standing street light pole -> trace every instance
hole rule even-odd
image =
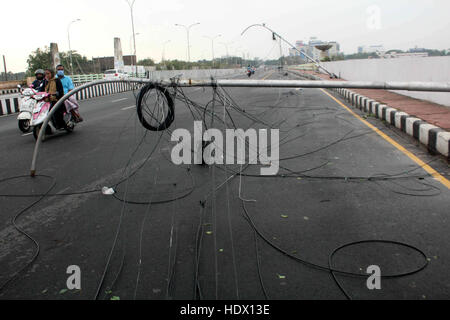
[[[5,81],[8,81],[8,77],[6,63],[6,59],[4,54],[3,57],[4,70],[5,74]]]
[[[204,37],[209,39],[210,41],[211,39],[212,51],[212,68],[214,68],[214,62],[215,58],[214,49],[214,41],[218,38],[222,36],[220,35],[218,35],[214,37],[204,36]]]
[[[133,8],[136,0],[133,0],[131,3],[130,0],[126,0],[130,8],[131,18],[132,28],[132,32],[134,47],[134,54],[136,61],[135,72],[136,78],[137,76],[137,58],[136,41],[136,36],[134,24],[134,19]]]
[[[239,47],[235,48],[236,64],[237,66],[238,64],[238,60],[239,54],[241,51],[242,48],[243,50],[242,46],[238,46]]]
[[[133,55],[133,47],[132,49],[133,44],[132,39],[133,41],[133,36],[130,36],[130,42],[129,40],[130,46],[130,54]],[[135,33],[135,37],[136,36],[140,35],[140,33]]]
[[[189,26],[187,26],[180,24],[175,24],[175,26],[177,26],[185,28],[187,33],[187,56],[189,64],[191,62],[190,45],[190,29],[195,26],[200,25],[200,23],[196,23]]]
[[[67,30],[68,36],[69,51],[70,63],[71,72],[73,75],[73,67],[72,52],[71,47],[70,32],[70,28],[72,24],[77,22],[81,21],[81,19],[78,19],[71,21],[68,26]]]
[[[229,46],[234,43],[232,42],[227,42],[229,43],[221,42],[220,44],[224,45],[226,49],[226,52],[227,64],[229,64],[230,57],[229,50]]]

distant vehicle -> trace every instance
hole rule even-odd
[[[250,67],[250,65],[247,69],[246,74],[247,72],[248,77],[250,77],[255,74],[256,70],[254,67]]]
[[[129,78],[129,76],[121,70],[116,69],[113,69],[105,71],[104,76],[104,80],[121,80]]]

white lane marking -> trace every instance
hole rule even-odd
[[[124,98],[120,99],[111,101],[113,103],[120,102],[121,101],[128,100],[128,98]]]
[[[22,137],[25,137],[33,134],[33,132],[25,134],[23,134]]]
[[[131,109],[136,108],[135,104],[134,106],[127,107],[125,108],[120,109],[124,111]]]

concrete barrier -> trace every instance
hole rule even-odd
[[[414,81],[437,82],[450,82],[450,56],[442,57],[414,58],[378,59],[352,60],[329,62],[323,63],[324,67],[331,72],[346,80],[353,81]],[[394,92],[415,98],[429,101],[450,107],[450,93],[415,92],[399,91]]]
[[[8,115],[11,114],[19,112],[20,99],[19,99],[18,95],[6,95],[4,96],[0,96],[0,116]]]
[[[450,160],[450,133],[442,129],[394,108],[388,106],[347,89],[331,89],[339,94],[346,100],[355,107],[366,113],[370,114],[384,121],[389,125],[393,126],[416,139],[426,146],[431,154],[440,154],[446,157]]]
[[[440,154],[446,157],[450,162],[450,132],[436,126],[432,125],[421,119],[415,117],[377,101],[359,94],[349,89],[337,88],[339,89],[328,89],[337,93],[351,105],[366,113],[379,119],[413,137],[426,146],[431,154]],[[321,81],[323,79],[313,75],[295,71],[290,71],[295,75],[304,78]]]

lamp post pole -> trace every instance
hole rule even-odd
[[[224,43],[226,42],[221,42],[221,44],[225,46],[226,50],[227,63],[228,65],[230,60],[229,47],[230,45],[234,43],[232,42]]]
[[[188,62],[191,62],[190,44],[190,29],[195,26],[200,25],[200,23],[195,23],[189,26],[187,26],[180,24],[175,24],[175,26],[182,27],[186,29],[187,35],[187,54]]]
[[[136,60],[135,73],[136,78],[137,76],[137,57],[136,40],[136,36],[134,22],[134,15],[133,8],[136,0],[132,0],[132,2],[129,1],[131,0],[127,0],[127,2],[130,8],[131,18],[132,29],[132,33],[134,48],[134,55]]]
[[[215,53],[214,52],[214,41],[218,38],[222,36],[220,35],[218,35],[214,37],[205,36],[206,39],[207,37],[210,41],[211,39],[212,55],[212,68],[214,68]]]
[[[77,22],[81,21],[81,19],[78,19],[71,21],[68,26],[67,30],[68,36],[69,51],[70,63],[71,72],[73,75],[73,67],[72,52],[71,47],[70,32],[70,28],[72,24]]]

